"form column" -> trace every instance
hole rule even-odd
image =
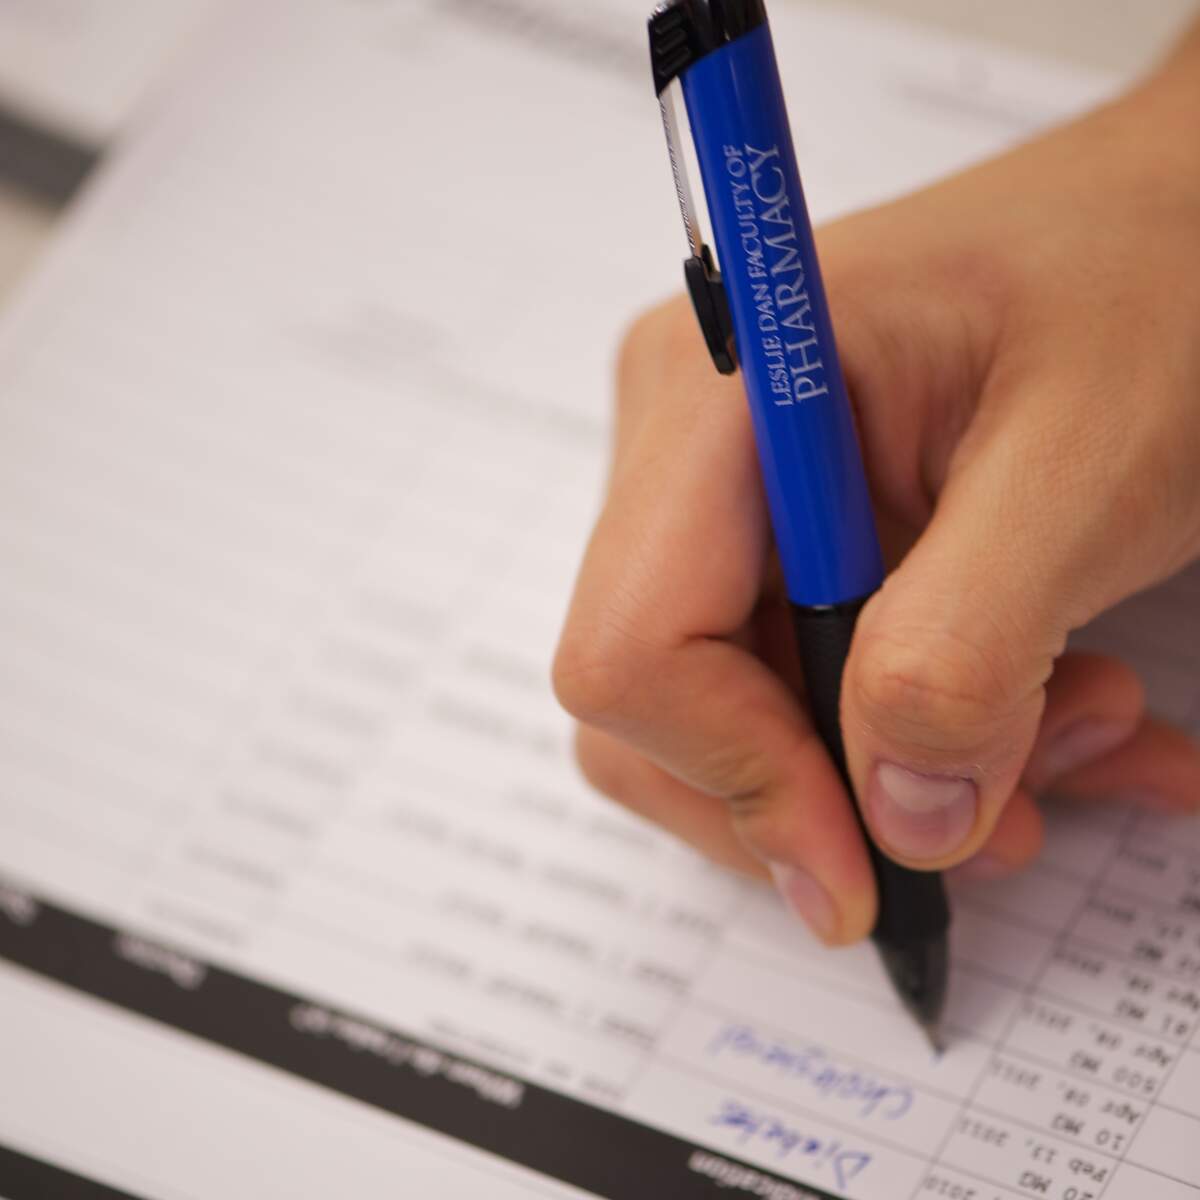
[[[1140,1120],[1131,1126],[1121,1166],[1105,1194],[1105,1200],[1185,1200],[1200,1188],[1200,965],[1200,822],[1167,822],[1143,816],[1106,873],[1104,889],[1080,923],[1080,935],[1106,941],[1119,958],[1115,1007],[1126,1043],[1134,1048],[1134,1059],[1124,1079],[1129,1090],[1139,1089],[1143,1110]]]
[[[1081,828],[1073,824],[1051,839],[1042,863],[1013,880],[954,890],[951,960],[954,966],[946,1032],[949,1061],[958,1056],[964,1036],[986,1032],[992,1050],[983,1058],[919,1185],[909,1196],[963,1200],[1013,1200],[1020,1195],[1038,1195],[1043,1182],[1039,1166],[1046,1153],[1043,1135],[1051,1121],[1042,1109],[1054,1098],[1057,1079],[1049,1076],[1042,1061],[1026,1052],[1019,1035],[1036,1016],[1038,985],[1056,951],[1060,932],[1084,904],[1093,883],[1114,851],[1119,828]]]
[[[1021,1195],[1067,1200],[1152,1200],[1180,1196],[1200,1179],[1200,1121],[1171,1104],[1171,1097],[1185,1094],[1195,1062],[1190,1049],[1197,1020],[1197,932],[1194,883],[1181,852],[1136,832],[1122,837],[1048,957],[943,1154],[943,1160]]]

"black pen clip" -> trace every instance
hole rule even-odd
[[[697,218],[680,141],[676,104],[679,75],[693,62],[695,41],[690,5],[676,1],[658,7],[648,22],[652,69],[676,192],[691,254],[684,262],[685,282],[708,349],[719,372],[731,375],[737,367],[734,332],[726,292],[709,247],[704,243]]]
[[[699,256],[693,255],[684,261],[685,279],[695,312],[714,363],[721,374],[732,374],[738,369],[733,327],[725,289],[719,273],[714,267],[708,245],[701,244]]]

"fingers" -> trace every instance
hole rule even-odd
[[[712,862],[754,877],[767,878],[768,872],[763,863],[749,852],[733,832],[728,806],[722,800],[690,788],[614,737],[587,726],[579,726],[576,737],[576,755],[585,778],[595,789],[689,844]]]
[[[810,860],[809,848],[821,855],[820,829],[804,831],[803,819],[811,804],[782,804],[779,812],[765,819],[779,824],[774,831],[738,835],[737,805],[732,814],[728,803],[683,784],[619,740],[583,725],[577,735],[577,755],[586,778],[599,790],[692,845],[712,861],[752,876],[773,879],[787,904],[819,938],[831,944],[859,939],[867,932],[873,919],[873,907],[866,909],[860,923],[855,923],[855,913],[833,899],[848,894],[851,899],[870,890],[857,861],[850,876],[836,866],[829,872]],[[820,761],[814,788],[826,787],[825,764]],[[764,866],[762,850],[754,854],[746,847],[762,843],[771,846]],[[785,849],[794,838],[805,849],[795,857]],[[843,792],[839,811],[849,811]],[[856,833],[850,844],[861,845]]]
[[[685,316],[688,342],[696,336],[689,314],[666,309],[630,339],[622,369],[622,413],[609,494],[585,555],[555,661],[553,682],[562,705],[580,720],[640,752],[681,787],[724,802],[740,844],[772,873],[826,941],[854,940],[866,934],[874,917],[874,887],[862,835],[839,778],[789,685],[741,643],[760,599],[768,548],[767,523],[746,404],[736,384],[720,386],[700,353],[664,351],[680,338],[676,324]],[[685,795],[658,779],[655,794],[665,813],[666,795]],[[701,809],[692,804],[687,821],[700,820]],[[592,772],[611,769],[592,761]]]
[[[1042,820],[1033,798],[1072,769],[1104,757],[1134,736],[1143,714],[1144,694],[1139,678],[1126,664],[1108,656],[1070,651],[1059,658],[1045,689],[1045,706],[1040,726],[1020,785],[1005,804],[985,845],[962,865],[959,874],[976,881],[1010,875],[1032,862],[1042,847]]]
[[[1030,865],[1041,850],[1044,834],[1044,821],[1033,797],[1026,788],[1018,788],[1002,810],[988,840],[980,851],[951,871],[954,876],[972,882],[982,882],[1007,877]]]
[[[1071,683],[1072,664],[1065,666],[1063,694],[1077,696],[1046,728],[1046,739],[1038,743],[1048,681],[1069,632],[1119,595],[1142,585],[1145,565],[1136,555],[1112,551],[1116,529],[1101,529],[1108,506],[1080,499],[1080,489],[1102,487],[1051,419],[1031,414],[1028,404],[1005,400],[983,411],[943,489],[930,526],[862,613],[845,676],[842,716],[850,770],[867,821],[881,847],[899,861],[917,868],[942,869],[961,862],[983,848],[1020,782],[1036,743],[1035,781],[1069,765],[1072,757],[1096,755],[1132,732],[1141,703],[1139,693],[1119,681],[1116,708],[1095,713],[1097,724],[1086,726],[1077,697],[1094,693],[1087,681]]]
[[[1200,748],[1186,734],[1159,719],[1145,715],[1142,683],[1128,665],[1110,657],[1087,653],[1069,653],[1060,659],[1048,684],[1045,714],[1021,786],[1004,808],[989,840],[955,872],[970,881],[1007,877],[1033,861],[1041,847],[1042,828],[1032,794],[1043,793],[1076,801],[1127,804],[1146,810],[1174,814],[1196,811],[1200,806]]]
[[[1200,748],[1185,733],[1156,718],[1146,716],[1136,730],[1115,749],[1057,778],[1050,789],[1055,797],[1084,802],[1128,804],[1146,811],[1177,815],[1200,811]],[[1002,878],[1015,873],[1034,860],[1042,843],[1041,817],[1027,788],[1019,788],[1003,811],[992,834],[981,850],[953,871],[956,876],[972,882]]]
[[[1074,799],[1130,804],[1146,809],[1172,813],[1193,811],[1200,806],[1200,746],[1186,734],[1161,719],[1146,715],[1144,689],[1134,670],[1120,660],[1096,654],[1072,652],[1061,657],[1048,684],[1045,715],[1023,779],[1030,792]]]
[[[617,748],[608,745],[609,764],[589,763],[592,776],[608,777],[606,788],[648,814],[695,828],[708,817],[688,793],[719,800],[741,845],[770,870],[790,901],[824,941],[854,941],[869,932],[874,917],[874,886],[864,846],[848,797],[807,716],[785,684],[755,656],[730,642],[698,636],[667,646],[639,640],[616,641],[593,626],[569,624],[557,661],[556,684],[560,699],[575,715],[649,758],[674,785],[611,759]],[[671,804],[687,800],[688,815],[667,816]],[[581,587],[593,586],[585,566]],[[589,659],[599,646],[600,665]],[[630,617],[612,618],[618,628]],[[617,586],[614,597],[628,594]],[[636,787],[646,788],[634,801]]]
[[[614,465],[606,504],[587,550],[555,662],[554,681],[559,700],[585,725],[578,747],[584,769],[597,786],[734,869],[771,874],[787,899],[827,942],[855,940],[873,924],[876,897],[864,845],[844,788],[812,728],[760,603],[770,542],[747,411],[736,381],[718,380],[709,370],[688,312],[672,304],[638,326],[623,355]],[[1115,765],[1123,788],[1146,780],[1146,738],[1175,765],[1152,776],[1153,793],[1172,805],[1192,783],[1193,758],[1143,718],[1142,690],[1128,670],[1108,659],[1062,654],[1068,630],[1146,580],[1150,559],[1140,553],[1113,553],[1112,507],[1080,493],[1101,488],[1091,465],[1105,456],[1070,454],[1074,428],[1008,400],[984,405],[961,445],[927,528],[862,615],[844,680],[842,719],[854,788],[876,841],[897,860],[918,868],[943,869],[973,857],[976,870],[1008,871],[1028,861],[1040,846],[1041,826],[1032,793],[1050,787],[1096,794],[1087,763]]]
[[[586,778],[600,791],[684,841],[717,864],[758,878],[768,873],[734,835],[725,803],[685,786],[613,737],[582,726],[577,737],[577,755]],[[1118,747],[1053,779],[1053,792],[1057,797],[1084,802],[1131,804],[1149,811],[1178,814],[1200,810],[1200,747],[1185,734],[1158,719],[1142,717]],[[1080,719],[1112,719],[1139,706],[1141,686],[1131,668],[1116,660],[1092,654],[1068,654],[1059,661],[1049,688],[1046,715],[1037,745],[1052,745],[1057,730],[1068,729]],[[956,877],[971,882],[989,881],[1013,875],[1035,861],[1043,842],[1043,819],[1029,787],[1021,786],[1005,806],[990,837],[981,850],[952,872]]]
[[[952,530],[953,544],[944,548],[941,536],[927,535],[862,612],[843,683],[842,718],[849,765],[865,818],[881,848],[903,864],[938,870],[961,861],[981,849],[1017,786],[1036,736],[1044,704],[1043,690],[1065,633],[1052,626],[1039,628],[1019,607],[994,603],[979,587],[985,566],[968,543],[971,535]]]
[[[1145,717],[1133,736],[1110,753],[1068,772],[1055,781],[1052,792],[1065,798],[1132,804],[1147,810],[1169,813],[1190,813],[1200,809],[1200,748],[1193,739],[1178,729],[1155,717]]]
[[[1116,659],[1102,655],[1073,652],[1060,657],[1046,686],[1046,708],[1039,732],[1023,776],[1033,794],[1041,793],[1072,770],[1100,759],[1130,739],[1141,722],[1145,701],[1143,685],[1131,667]]]

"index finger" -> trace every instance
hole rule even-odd
[[[763,661],[731,639],[744,628],[759,599],[770,538],[746,405],[737,384],[715,377],[696,335],[687,358],[662,370],[680,336],[674,311],[659,311],[635,336],[623,373],[623,413],[610,489],[581,568],[555,664],[555,687],[563,705],[581,720],[616,736],[688,786],[727,801],[735,828],[745,845],[794,891],[819,886],[832,912],[827,940],[854,940],[870,930],[875,904],[872,875],[850,799],[794,692]]]

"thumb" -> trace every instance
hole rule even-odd
[[[983,846],[1018,784],[1035,739],[1044,705],[1044,687],[1069,632],[1117,599],[1151,581],[1133,529],[1122,547],[1107,497],[1121,481],[1094,478],[1093,456],[1055,452],[1054,439],[1032,421],[1011,421],[968,455],[964,443],[927,529],[908,556],[862,612],[845,672],[841,713],[849,770],[867,823],[880,848],[908,866],[938,869],[963,861]],[[974,430],[967,441],[983,441]]]

